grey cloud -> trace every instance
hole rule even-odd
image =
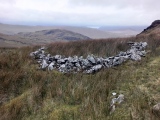
[[[0,4],[7,4],[5,3],[11,4],[16,3],[16,0],[0,0]]]
[[[102,6],[108,7],[112,6],[116,8],[120,8],[122,9],[128,7],[134,8],[145,9],[150,9],[150,8],[154,9],[157,8],[155,9],[159,8],[160,2],[159,0],[69,0],[69,3],[77,6],[100,6],[104,7]]]
[[[53,8],[56,8],[56,0],[34,0],[32,3],[32,0],[28,0],[29,4],[31,4],[38,5],[40,6],[39,9],[30,9],[25,6],[24,10],[22,5],[19,9],[16,5],[14,7],[14,4],[19,1],[17,0],[0,0],[0,22],[7,21],[19,21],[27,23],[28,22],[33,22],[39,24],[39,23],[56,24],[65,24],[92,25],[144,25],[149,24],[156,19],[160,18],[160,12],[159,10],[160,0],[138,0],[133,1],[129,0],[79,0],[67,0],[64,2],[68,1],[65,7],[64,11],[63,10],[59,11],[59,9],[53,11],[51,6],[51,10],[45,10],[45,5],[53,6]],[[106,8],[111,8],[109,9]]]

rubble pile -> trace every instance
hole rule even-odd
[[[79,72],[88,73],[86,74],[94,73],[102,69],[103,68],[108,68],[122,64],[124,62],[129,59],[137,61],[137,60],[141,60],[141,57],[143,57],[147,54],[146,53],[144,49],[146,48],[147,44],[146,42],[130,42],[127,44],[131,45],[131,48],[125,52],[121,52],[117,55],[116,56],[101,58],[103,57],[99,57],[92,55],[88,55],[85,59],[83,56],[77,57],[79,56],[67,57],[61,55],[57,55],[53,56],[49,54],[46,54],[45,49],[47,48],[43,47],[31,53],[30,52],[30,56],[37,60],[38,64],[40,65],[40,69],[44,70],[48,69],[49,71],[54,70],[58,70],[59,72],[66,73],[75,73]]]

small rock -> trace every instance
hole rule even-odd
[[[112,114],[115,110],[116,108],[116,104],[121,104],[124,100],[124,96],[125,95],[121,94],[116,98],[112,98],[110,106],[110,114]],[[116,95],[116,93],[112,93],[113,96],[113,94]]]
[[[118,93],[113,92],[112,95],[114,96]]]
[[[152,109],[152,112],[155,116],[160,117],[160,103],[159,103],[155,105],[154,105]]]
[[[119,104],[123,102],[124,100],[124,95],[122,94],[120,94],[117,99],[117,101]]]
[[[42,62],[41,69],[45,69],[48,65],[46,61],[47,60],[43,60]]]
[[[51,62],[48,67],[49,72],[50,71],[54,69],[55,67],[54,68],[55,64],[54,62]]]
[[[93,64],[97,63],[96,62],[95,59],[93,55],[88,55],[87,58],[87,60],[91,62]]]

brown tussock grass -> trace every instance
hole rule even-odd
[[[0,87],[0,94],[8,96],[8,99],[0,105],[0,119],[14,120],[23,119],[46,119],[46,120],[55,118],[63,120],[66,119],[97,119],[104,120],[102,119],[114,120],[118,119],[129,120],[144,119],[149,120],[153,119],[150,109],[160,98],[158,97],[155,99],[154,95],[158,94],[159,90],[156,84],[160,84],[157,81],[159,77],[159,70],[160,66],[156,62],[159,61],[160,49],[159,50],[160,42],[160,38],[153,36],[147,37],[138,37],[110,39],[93,40],[85,41],[61,42],[56,42],[47,46],[48,47],[47,52],[53,55],[58,54],[68,56],[79,55],[77,56],[92,54],[102,57],[112,56],[115,55],[121,51],[126,51],[129,47],[126,43],[129,41],[144,41],[148,42],[147,51],[150,51],[145,58],[140,61],[129,61],[117,67],[103,70],[95,74],[89,75],[85,75],[81,73],[75,74],[63,74],[56,71],[50,71],[52,72],[37,70],[35,63],[29,56],[29,53],[39,48],[39,46],[11,49],[0,49],[0,78],[1,82]],[[110,102],[112,98],[111,92],[121,93],[125,95],[125,100],[123,104],[118,106],[116,110],[113,114],[109,115]],[[150,81],[153,80],[153,83]]]

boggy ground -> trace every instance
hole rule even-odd
[[[148,53],[141,61],[128,61],[119,66],[102,70],[96,74],[86,75],[81,73],[73,74],[63,74],[56,71],[47,71],[37,70],[38,66],[34,64],[37,62],[29,57],[29,53],[37,49],[39,46],[10,49],[6,49],[4,48],[0,50],[0,120],[37,120],[41,119],[48,120],[95,120],[144,120],[153,120],[158,119],[152,114],[151,109],[153,105],[160,101],[160,94],[159,96],[160,88],[160,63],[160,47],[159,49],[160,42],[160,38],[152,36],[139,38],[111,39],[83,41],[69,42],[65,43],[61,42],[48,45],[48,52],[53,54],[51,55],[59,54],[67,56],[80,55],[86,56],[89,54],[93,54],[99,56],[109,56],[116,55],[120,51],[124,51],[128,49],[127,41],[147,41],[149,45],[147,49]],[[110,102],[112,98],[112,92],[120,93],[124,94],[125,98],[124,102],[122,104],[115,106],[117,107],[114,113],[110,114]]]

